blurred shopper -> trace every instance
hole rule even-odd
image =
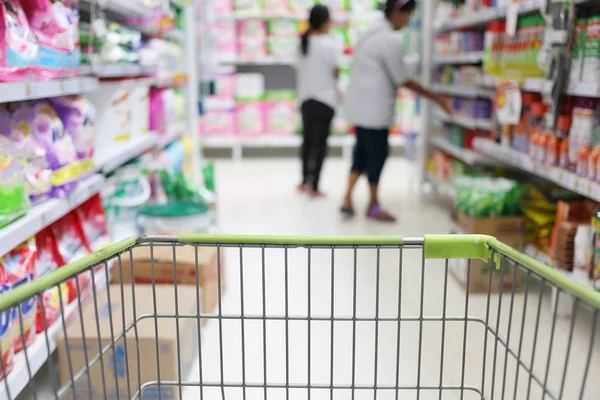
[[[298,188],[301,192],[308,192],[310,196],[315,198],[325,196],[319,189],[319,181],[323,164],[327,150],[327,142],[337,102],[337,79],[339,72],[339,62],[341,55],[341,47],[333,36],[329,35],[331,21],[329,9],[323,5],[316,5],[311,9],[309,19],[309,26],[307,30],[301,37],[297,67],[297,73],[298,93],[301,104],[301,109],[303,129],[303,142],[301,151],[302,165],[302,180]]]
[[[395,218],[380,205],[378,194],[378,184],[389,151],[388,140],[389,128],[394,124],[394,114],[397,91],[401,86],[435,102],[447,112],[451,114],[451,100],[447,97],[431,92],[410,78],[408,69],[404,63],[400,39],[396,32],[405,27],[416,7],[416,0],[387,0],[384,19],[364,34],[357,43],[350,74],[350,82],[346,94],[344,108],[346,118],[349,124],[354,126],[356,131],[356,142],[348,185],[341,211],[348,216],[353,216],[352,192],[360,176],[366,173],[370,187],[370,201],[367,212],[368,218],[379,221],[394,222]]]

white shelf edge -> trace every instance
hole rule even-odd
[[[481,89],[475,86],[471,86],[455,84],[450,85],[442,84],[434,84],[433,89],[434,91],[446,94],[452,96],[464,97],[469,98],[489,98],[493,97],[493,93],[489,90]]]
[[[38,99],[77,94],[94,91],[98,88],[99,82],[97,78],[86,76],[77,77],[44,81],[18,82],[0,83],[0,103]]]
[[[473,118],[465,117],[458,115],[450,116],[438,110],[435,114],[441,121],[454,124],[468,129],[492,130],[492,120],[481,120]]]
[[[61,337],[63,327],[61,318],[59,318],[47,329],[48,339],[48,345],[46,342],[46,338],[45,334],[41,333],[37,335],[33,343],[24,350],[18,353],[14,357],[14,367],[10,374],[8,374],[7,381],[10,392],[11,399],[16,398],[25,388],[29,382],[29,373],[27,363],[28,360],[32,377],[38,372],[47,361],[49,357],[57,348],[57,343],[56,338]],[[83,294],[80,302],[75,300],[64,308],[64,317],[67,324],[73,319],[79,317],[79,303],[84,306],[93,298],[92,291],[92,282]],[[95,286],[98,293],[102,292],[106,287],[107,281],[104,267],[94,273]],[[3,380],[0,384],[0,400],[8,399],[8,395],[6,392],[6,384]],[[109,265],[109,278],[110,272],[111,265]],[[27,362],[26,360],[25,351],[27,354]],[[58,364],[53,367],[58,368]]]
[[[525,248],[524,253],[528,256],[547,266],[555,269],[571,279],[579,283],[594,289],[594,282],[583,274],[567,271],[559,268],[555,265],[550,256],[543,252],[536,246],[532,244],[527,244]]]
[[[233,21],[254,20],[266,20],[287,19],[300,21],[304,21],[308,19],[308,15],[306,13],[270,14],[250,12],[235,12],[230,14],[216,15],[217,20]],[[380,19],[384,14],[378,10],[371,10],[369,11],[348,11],[341,14],[334,12],[332,16],[332,20],[343,22],[353,20],[368,21]]]
[[[100,158],[95,160],[96,167],[104,173],[108,173],[111,172],[132,159],[136,158],[146,151],[152,149],[155,145],[156,135],[152,133],[148,133],[138,136],[125,143],[117,145],[118,151],[114,154],[107,154]]]
[[[526,155],[495,143],[490,140],[479,138],[474,139],[474,146],[477,151],[499,160],[506,164],[522,170],[552,182],[568,190],[596,201],[600,201],[600,184],[578,176],[571,172],[563,170],[559,168],[535,163]]]
[[[482,61],[484,54],[483,50],[476,52],[469,52],[461,54],[453,55],[435,55],[433,58],[433,64],[462,64],[477,63]]]
[[[34,206],[23,217],[0,229],[0,257],[4,255],[23,242],[63,216],[100,191],[104,181],[104,177],[98,174],[94,174],[80,182],[72,193],[66,199],[50,199]]]
[[[469,165],[487,165],[491,166],[501,164],[493,159],[470,150],[461,148],[456,146],[446,139],[439,136],[433,136],[431,139],[431,143],[437,148],[462,161]]]
[[[186,129],[185,122],[179,122],[172,127],[171,127],[167,133],[163,135],[157,135],[157,139],[156,148],[158,150],[164,149],[166,147],[170,144],[178,140],[184,136]]]

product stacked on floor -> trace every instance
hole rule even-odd
[[[211,14],[214,20],[207,23],[205,43],[206,57],[209,61],[204,78],[213,82],[203,103],[204,113],[201,117],[199,128],[203,142],[208,147],[220,147],[224,144],[256,146],[297,146],[300,142],[297,136],[301,131],[299,108],[296,96],[294,61],[298,53],[299,37],[306,29],[309,10],[317,2],[284,0],[275,2],[251,1],[215,2]],[[341,1],[323,2],[331,9],[333,21],[332,34],[338,38],[344,53],[339,80],[339,92],[342,97],[347,86],[353,51],[359,35],[383,17],[383,13],[377,10],[377,2],[369,1]],[[399,91],[397,104],[398,123],[392,128],[392,134],[415,133],[418,129],[416,97],[411,92]],[[403,46],[407,62],[416,64],[419,37],[415,21],[412,28],[400,33],[403,37]],[[344,119],[344,112],[340,105],[337,110],[332,129],[332,134],[343,137],[332,139],[331,144],[345,144],[345,136],[352,132]]]
[[[214,228],[214,174],[212,166],[196,162],[199,151],[195,123],[189,127],[189,108],[184,91],[197,90],[197,82],[187,82],[190,64],[196,67],[193,55],[183,55],[185,34],[194,35],[193,27],[183,26],[183,13],[194,13],[191,5],[172,5],[166,10],[160,2],[129,0],[118,2],[52,2],[48,0],[6,0],[1,5],[0,110],[0,289],[3,294],[36,280],[128,235],[172,232],[175,226],[189,226],[191,230],[204,232]],[[60,344],[56,335],[62,333],[62,325],[93,292],[103,290],[111,276],[110,265],[99,265],[94,278],[84,275],[77,281],[70,279],[61,287],[48,292],[28,306],[2,313],[1,339],[0,398],[16,399]],[[196,165],[204,169],[206,185],[196,180]],[[55,339],[47,346],[46,334]]]
[[[592,1],[576,1],[575,15],[563,4],[541,1],[468,2],[459,6],[442,3],[438,9],[438,29],[434,50],[432,75],[436,89],[454,97],[454,115],[450,117],[437,113],[438,121],[433,125],[431,143],[432,150],[427,167],[429,179],[441,193],[451,196],[460,210],[461,193],[480,190],[481,178],[469,178],[496,175],[499,170],[488,170],[489,166],[504,166],[511,177],[521,182],[535,182],[535,188],[527,186],[521,210],[526,222],[523,242],[528,253],[584,282],[600,289],[598,267],[600,256],[595,255],[598,245],[595,241],[596,218],[595,203],[600,200],[600,131],[597,66],[600,55],[597,45],[596,21],[600,11]],[[500,223],[502,214],[491,212],[489,217]],[[562,187],[543,185],[538,177]],[[496,183],[488,183],[490,191],[495,191]],[[508,13],[515,13],[516,18],[507,18]],[[488,233],[468,230],[472,233]]]

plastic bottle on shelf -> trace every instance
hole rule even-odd
[[[581,98],[576,103],[576,105],[573,111],[573,124],[572,124],[569,136],[570,140],[569,155],[569,162],[572,167],[578,163],[579,151],[582,146],[591,144],[594,128],[594,116],[596,105],[595,99]]]
[[[588,173],[588,164],[590,153],[588,144],[581,146],[581,147],[578,153],[578,159],[576,167],[576,174],[581,177],[587,177]]]
[[[600,82],[600,58],[599,54],[600,46],[600,15],[596,15],[589,19],[586,28],[585,44],[583,47],[583,59],[581,80],[588,83],[596,83]]]
[[[527,123],[525,126],[525,134],[524,141],[526,148],[530,142],[530,137],[537,132],[538,136],[538,146],[540,146],[538,156],[539,161],[542,162],[545,157],[546,150],[545,146],[541,147],[543,143],[539,142],[539,138],[543,134],[543,118],[546,111],[546,108],[543,103],[538,102],[534,102],[531,106],[530,113]],[[528,152],[527,147],[524,153]]]
[[[558,120],[556,136],[560,144],[558,160],[558,166],[564,169],[570,169],[569,152],[569,134],[572,124],[572,119],[567,116],[560,116]]]
[[[557,166],[559,161],[560,147],[560,142],[557,135],[554,133],[550,133],[547,141],[545,163],[550,166]]]
[[[504,34],[503,24],[499,21],[495,21],[488,25],[487,29],[484,35],[484,56],[483,69],[485,73],[494,76],[499,76],[502,74],[501,70],[500,59],[502,42]]]
[[[586,43],[586,32],[587,18],[578,18],[576,22],[576,28],[574,38],[572,54],[572,58],[570,76],[570,81],[580,81],[581,79],[583,62],[584,58],[584,50]]]
[[[598,163],[600,160],[600,146],[595,146],[590,154],[588,161],[587,178],[592,181],[595,181],[597,176],[598,171],[597,168]]]

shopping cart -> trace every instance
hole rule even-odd
[[[43,311],[52,305],[44,303],[43,293],[54,288],[64,297],[65,285],[71,283],[81,294],[70,304],[60,303],[60,318],[49,325],[42,312],[43,331],[27,349],[17,354],[12,372],[1,383],[0,398],[19,398],[128,399],[463,399],[600,399],[600,347],[599,332],[600,294],[488,236],[436,235],[419,238],[377,237],[315,238],[181,235],[177,237],[143,237],[125,240],[1,296],[0,311],[13,310],[22,329],[25,305],[37,299]],[[151,256],[158,251],[172,253],[172,281],[180,281],[182,251],[194,253],[195,264],[186,277],[195,279],[194,284],[163,285]],[[141,247],[150,251],[151,284],[120,283],[101,290],[112,278],[122,283],[134,274],[134,252]],[[215,248],[215,273],[204,271],[198,253]],[[204,302],[214,296],[217,306],[207,312]],[[450,272],[463,280],[463,286],[450,277]]]

